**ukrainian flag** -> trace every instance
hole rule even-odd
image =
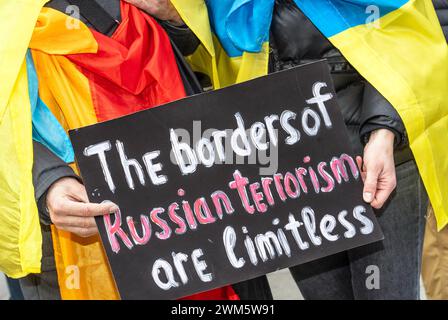
[[[58,124],[36,126],[33,120],[48,119],[48,108],[65,130],[137,111],[132,108],[144,89],[130,81],[118,84],[117,79],[109,78],[110,85],[119,86],[125,91],[119,97],[127,100],[124,104],[107,94],[111,91],[94,81],[91,67],[101,52],[112,64],[117,61],[110,56],[118,44],[110,45],[108,40],[82,26],[71,33],[58,34],[66,41],[51,41],[51,37],[64,29],[66,17],[56,12],[41,9],[47,0],[0,1],[0,35],[3,42],[0,49],[0,147],[0,268],[11,276],[18,277],[40,271],[41,247],[41,236],[32,183],[32,134],[45,140],[59,156],[71,158],[71,151],[63,147],[67,140],[61,133],[59,142],[46,140],[42,128],[53,128],[54,132],[62,131]],[[297,5],[346,57],[357,70],[381,92],[396,108],[405,122],[411,145],[441,228],[448,223],[448,201],[444,200],[448,192],[448,152],[444,142],[448,126],[448,49],[430,0],[373,0],[369,2],[362,0],[296,0]],[[269,48],[268,37],[273,5],[272,0],[173,0],[183,19],[201,40],[202,44],[189,59],[195,69],[209,74],[216,88],[267,74]],[[65,266],[78,265],[82,273],[81,290],[64,290],[63,297],[72,299],[102,297],[106,291],[111,299],[116,296],[99,243],[81,243],[72,236],[54,230],[57,265],[61,284],[65,283]],[[181,85],[174,90],[163,85],[158,88],[157,100],[144,103],[146,108],[183,96]],[[150,75],[156,75],[161,60],[146,62]],[[172,84],[163,77],[169,74],[171,81],[175,73],[161,71],[157,77],[159,84]],[[96,98],[111,102],[111,109],[100,109]],[[126,7],[126,12],[141,18],[135,10]],[[61,43],[70,44],[75,47],[58,47]],[[161,52],[165,62],[170,54]],[[369,6],[373,15],[365,13]],[[118,69],[126,60],[116,64]],[[26,53],[30,47],[33,55]]]
[[[445,142],[448,129],[448,49],[431,0],[294,0],[297,5],[313,23],[342,53],[345,57],[396,109],[405,123],[411,147],[415,157],[423,180],[436,214],[439,230],[448,223],[448,149]],[[203,44],[190,59],[193,68],[211,75],[216,88],[267,74],[269,24],[272,17],[273,1],[253,0],[172,0],[185,21],[201,40]]]
[[[330,41],[339,49],[346,58],[397,110],[405,124],[411,147],[417,162],[420,174],[423,180],[436,214],[439,230],[448,224],[448,150],[446,143],[448,128],[448,48],[431,0],[321,0],[305,1],[295,0],[298,6]]]
[[[209,75],[215,89],[252,79],[267,74],[268,70],[269,50],[269,30],[273,12],[274,0],[212,0],[208,1],[200,0],[171,0],[185,22],[201,41],[201,45],[197,50],[188,60],[194,70]]]

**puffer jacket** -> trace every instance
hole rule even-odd
[[[446,38],[448,42],[448,0],[433,0],[433,3],[443,31]]]
[[[408,146],[404,124],[392,105],[350,65],[342,55],[319,31],[291,0],[276,0],[271,29],[271,42],[270,72],[284,70],[301,64],[324,59],[328,61],[336,92],[338,101],[343,117],[348,129],[352,145],[356,154],[362,154],[363,146],[368,139],[370,133],[375,129],[386,128],[394,132],[395,136],[395,161],[397,165],[413,159],[412,154]]]

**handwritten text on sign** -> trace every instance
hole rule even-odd
[[[361,199],[362,182],[348,140],[346,130],[337,106],[326,64],[319,62],[251,81],[243,84],[182,100],[115,120],[72,131],[71,136],[79,167],[92,202],[112,201],[119,205],[120,212],[96,219],[122,299],[173,299],[252,278],[279,269],[299,264],[381,239],[382,235],[371,209]],[[192,141],[188,135],[197,129],[199,123],[202,135]]]

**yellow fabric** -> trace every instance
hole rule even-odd
[[[405,124],[413,153],[436,215],[439,231],[448,223],[448,149],[446,143],[448,128],[448,48],[431,1],[419,0],[411,0],[405,6],[379,19],[379,28],[369,25],[356,26],[329,39],[335,45],[358,71],[389,100],[399,113]]]
[[[88,79],[79,71],[75,65],[62,55],[73,53],[97,53],[98,45],[89,29],[82,23],[79,29],[66,30],[65,23],[67,16],[55,10],[44,8],[40,15],[30,43],[39,82],[39,95],[66,130],[93,124],[97,122]],[[119,298],[99,237],[84,239],[70,233],[52,228],[56,264],[58,275],[61,295],[63,299],[77,300],[82,299],[115,299]]]
[[[184,21],[200,40],[201,44],[194,54],[190,57],[188,59],[191,65],[195,71],[199,71],[210,76],[215,87],[219,87],[219,79],[216,66],[216,55],[214,46],[214,42],[211,30],[209,19],[208,10],[204,0],[171,0],[172,3]]]
[[[30,273],[40,273],[41,250],[42,240],[32,181],[33,148],[32,143],[31,108],[29,100],[25,57],[29,41],[40,10],[47,1],[43,0],[22,0],[12,1],[0,0],[0,38],[2,42],[0,46],[0,76],[1,80],[0,91],[0,236],[0,270],[9,276],[15,278],[23,277]]]
[[[214,41],[217,54],[216,58],[217,70],[219,78],[219,83],[220,87],[225,87],[236,83],[240,83],[246,81],[262,76],[267,75],[268,71],[269,53],[269,43],[265,42],[260,53],[254,53],[244,52],[241,57],[229,57],[221,46],[216,37],[214,37]]]
[[[81,53],[96,53],[98,49],[98,45],[90,29],[84,24],[80,22],[76,28],[72,27],[67,29],[67,22],[68,16],[61,12],[51,8],[43,7],[40,13],[32,34],[29,45],[29,48],[57,55],[61,55]]]
[[[100,241],[99,236],[86,239],[81,238],[74,235],[57,229],[53,227],[52,232],[55,251],[56,266],[58,271],[58,277],[62,299],[69,300],[115,300],[119,299],[119,295],[109,267],[107,258]]]
[[[80,72],[74,64],[64,57],[38,51],[32,50],[33,58],[35,65],[39,83],[39,94],[42,100],[49,108],[61,124],[67,130],[93,124],[97,122],[95,111],[93,105],[89,83],[88,79]]]
[[[11,277],[16,278],[22,277],[30,273],[36,273],[40,272],[42,237],[34,196],[34,191],[32,183],[32,168],[33,154],[30,103],[28,93],[28,87],[25,61],[23,61],[17,80],[0,124],[0,139],[1,143],[0,162],[0,264],[1,270]]]
[[[204,0],[171,0],[184,21],[200,40],[201,44],[194,54],[187,58],[194,71],[202,72],[211,78],[214,88],[217,89],[265,75],[268,71],[269,47],[267,41],[264,45],[260,53],[252,53],[244,52],[241,57],[229,57],[221,45],[218,39],[213,35],[210,25],[208,11]]]
[[[404,121],[409,137],[411,148],[415,156],[419,169],[435,211],[439,230],[448,223],[448,201],[444,199],[448,193],[448,181],[445,177],[448,170],[448,149],[444,143],[448,125],[448,99],[444,99],[448,90],[448,61],[447,46],[431,1],[425,0],[410,0],[406,5],[384,16],[374,23],[351,28],[330,38],[331,42],[338,48],[352,65],[387,98],[397,110]],[[203,0],[172,0],[173,3],[186,23],[200,39],[202,44],[194,54],[187,58],[194,70],[208,74],[212,80],[215,89],[266,74],[268,62],[268,47],[267,42],[259,54],[244,53],[242,57],[229,58],[211,32],[206,5]]]
[[[42,100],[49,108],[66,130],[92,124],[97,122],[92,100],[88,79],[79,71],[75,65],[62,55],[80,53],[97,53],[98,45],[89,28],[80,22],[78,29],[66,29],[67,16],[59,11],[48,8],[43,8],[40,14],[29,45],[32,52],[39,83],[39,95]]]
[[[80,29],[71,30],[60,33],[61,28],[65,28],[65,22],[66,16],[52,9],[43,9],[40,16],[30,44],[40,85],[39,94],[42,99],[66,130],[88,125],[97,122],[94,110],[88,81],[69,60],[59,55],[81,52],[96,52],[96,44],[89,30],[82,23]],[[98,237],[86,240],[53,228],[53,232],[55,255],[62,299],[115,299],[119,298],[107,261]],[[184,19],[192,18],[190,22],[204,43],[192,59],[198,61],[198,68],[203,68],[204,72],[211,75],[214,80],[216,87],[250,79],[267,73],[268,45],[263,46],[263,54],[245,54],[241,57],[233,59],[227,57],[217,41],[212,36],[210,29],[204,1],[193,2],[183,7],[187,15]],[[204,9],[202,19],[197,17],[195,9],[199,10]],[[204,33],[199,23],[206,23],[208,27]],[[76,46],[67,46],[66,43],[76,43]]]

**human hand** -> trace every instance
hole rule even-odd
[[[105,203],[99,204],[89,203],[85,187],[75,179],[70,177],[66,177],[59,180],[54,183],[47,192],[46,203],[52,223],[59,229],[71,232],[82,237],[88,237],[97,233],[98,231],[95,221],[94,216],[109,214],[118,211],[118,206],[112,203]]]
[[[396,176],[393,152],[394,140],[394,133],[386,129],[379,129],[371,133],[369,141],[365,147],[363,158],[359,157],[356,159],[361,172],[361,176],[364,182],[363,198],[365,202],[370,203],[372,207],[379,209],[383,206],[396,186]]]
[[[180,26],[184,24],[184,22],[175,8],[172,4],[170,0],[123,0],[126,2],[135,6],[149,14],[154,17],[160,20],[166,21],[176,26]]]

